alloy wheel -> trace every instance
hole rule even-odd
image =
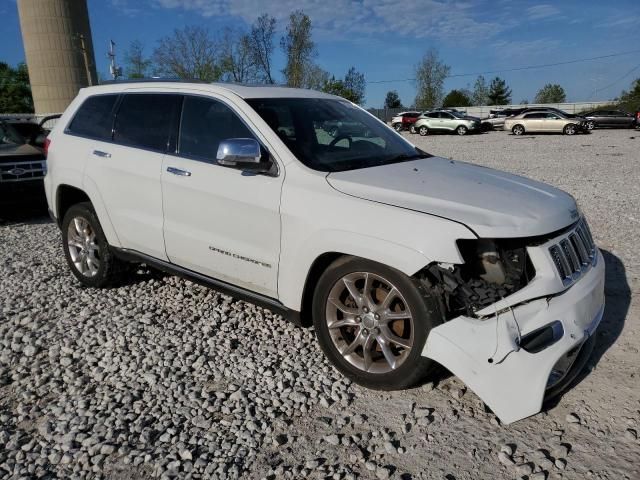
[[[355,272],[346,275],[336,282],[329,293],[325,308],[328,331],[333,344],[343,358],[356,368],[369,373],[388,373],[398,368],[409,355],[414,342],[414,321],[409,306],[398,288],[382,276],[368,272]]]
[[[72,262],[79,273],[86,277],[92,277],[96,275],[100,267],[100,254],[99,247],[96,240],[96,233],[87,220],[82,217],[78,216],[73,218],[68,227],[67,234],[67,246]]]

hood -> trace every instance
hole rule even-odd
[[[570,195],[546,184],[515,175],[463,162],[448,160],[437,156],[424,159],[350,171],[330,173],[327,177],[329,184],[338,191],[360,198],[447,218],[465,224],[479,236],[486,238],[510,238],[543,235],[562,229],[577,220],[578,214],[576,203]]]

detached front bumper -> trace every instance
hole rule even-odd
[[[579,350],[596,329],[602,318],[604,310],[604,259],[598,250],[595,266],[569,288],[560,294],[535,300],[505,310],[491,317],[482,319],[460,316],[433,329],[430,333],[422,354],[440,363],[457,376],[482,399],[503,422],[507,424],[530,416],[540,411],[548,389],[561,383],[558,375],[567,374]],[[553,339],[543,343],[543,348],[533,353],[537,349],[523,348],[523,339],[533,332],[553,325]]]

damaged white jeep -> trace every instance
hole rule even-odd
[[[50,212],[61,227],[64,251],[72,273],[84,284],[95,288],[115,283],[127,271],[124,262],[142,262],[265,306],[300,324],[312,321],[320,344],[330,361],[351,380],[371,388],[400,390],[426,380],[437,361],[463,380],[506,424],[539,412],[545,398],[556,394],[569,384],[587,359],[604,306],[604,261],[573,198],[555,188],[511,174],[433,156],[418,149],[368,113],[340,98],[309,90],[190,83],[150,82],[114,84],[82,90],[49,136],[46,184]]]

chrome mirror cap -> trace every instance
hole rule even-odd
[[[245,164],[257,164],[261,162],[261,152],[260,145],[255,139],[249,138],[234,138],[221,141],[219,145],[216,157],[217,161],[220,165],[231,166],[235,166],[240,163]]]

